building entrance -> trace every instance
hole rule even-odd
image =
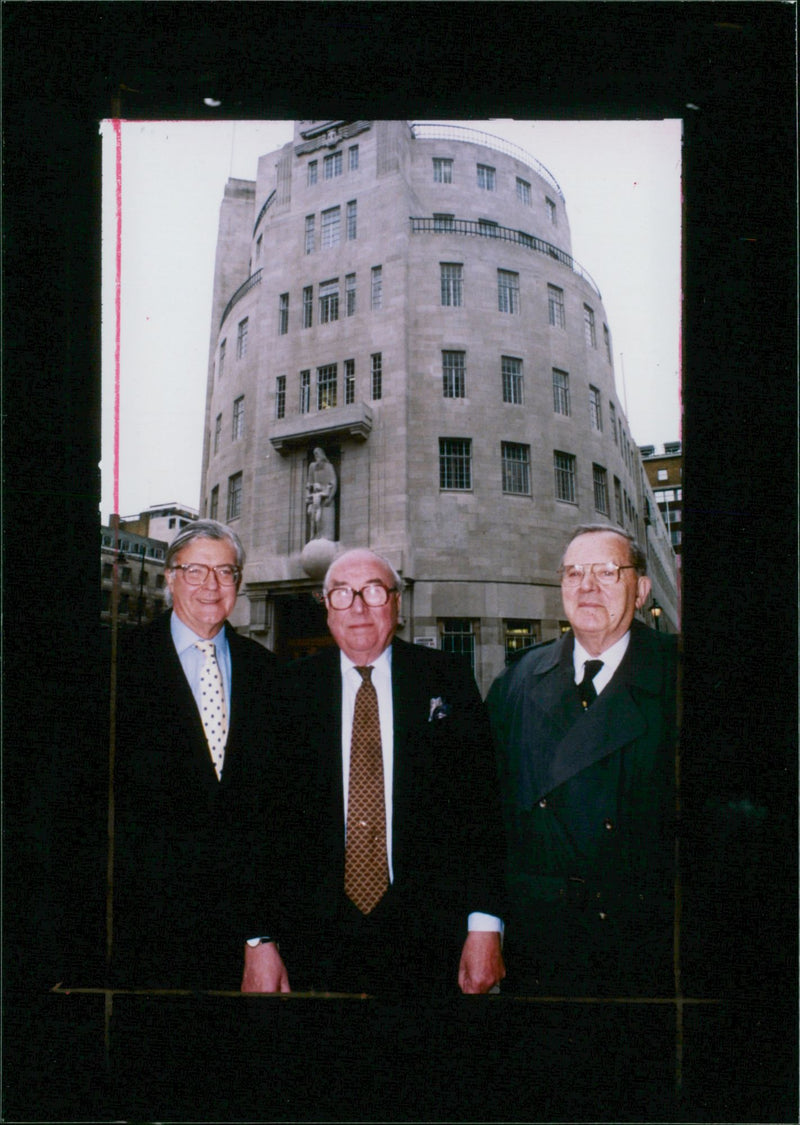
[[[335,643],[327,628],[325,607],[317,602],[311,592],[297,594],[275,596],[276,654],[283,660],[288,661],[310,655]]]

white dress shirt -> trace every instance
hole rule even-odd
[[[574,651],[573,655],[575,675],[575,683],[581,683],[584,673],[584,663],[591,659],[602,659],[603,665],[593,679],[594,688],[599,695],[612,679],[624,656],[630,640],[629,630],[616,642],[596,658],[585,650],[576,637],[574,641]]]

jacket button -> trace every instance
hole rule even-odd
[[[614,828],[614,824],[610,819],[606,818],[604,821],[604,826],[608,831],[612,831]]]
[[[547,800],[545,797],[538,801],[539,807],[543,809],[547,807]]]

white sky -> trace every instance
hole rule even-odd
[[[171,500],[198,508],[214,263],[220,203],[228,176],[255,180],[258,157],[293,138],[293,122],[178,122],[122,122],[122,240],[119,445],[119,510],[123,517]],[[638,446],[680,439],[681,121],[467,121],[459,122],[514,142],[547,167],[563,189],[572,237],[572,254],[599,285],[612,336],[617,390]],[[114,509],[115,261],[116,216],[115,136],[110,122],[103,125],[103,401],[101,517],[105,523]]]

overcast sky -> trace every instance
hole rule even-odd
[[[121,308],[118,466],[114,458],[116,213],[115,136],[111,123],[103,122],[103,407],[101,516],[105,523],[115,507],[115,477],[118,481],[118,510],[124,517],[171,500],[198,508],[214,263],[219,210],[227,177],[255,180],[258,157],[293,138],[293,122],[178,122],[122,122],[121,127]],[[617,391],[638,446],[680,439],[681,121],[494,121],[460,122],[516,143],[548,168],[563,189],[571,231],[573,256],[599,284],[612,336]]]

